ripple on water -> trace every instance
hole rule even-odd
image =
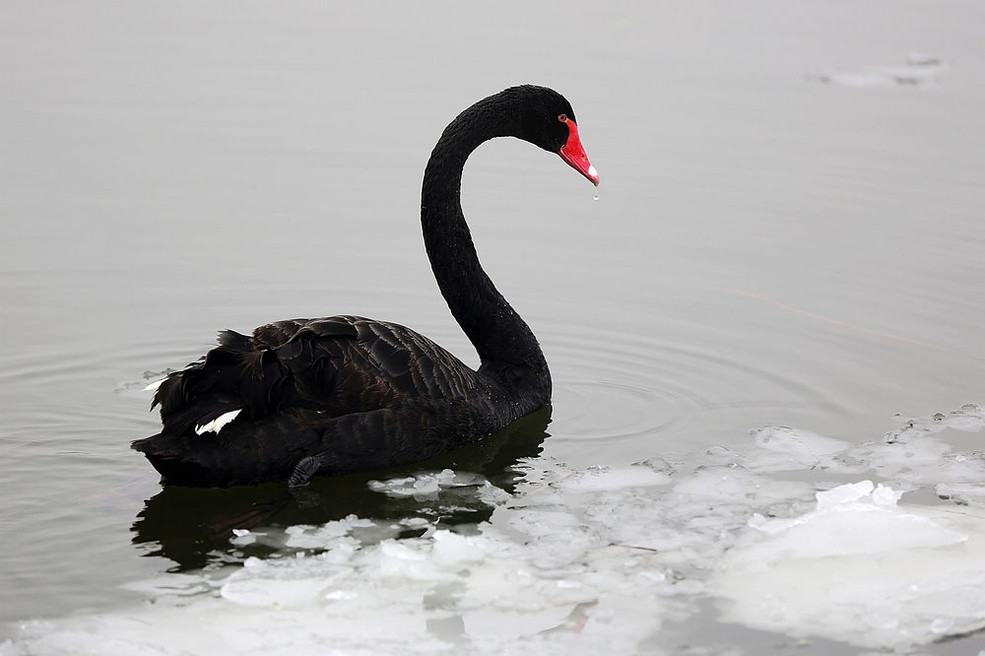
[[[790,411],[812,411],[837,409],[835,403],[820,391],[772,371],[751,357],[744,359],[741,353],[719,354],[636,333],[621,332],[603,325],[568,325],[543,331],[550,346],[549,358],[554,378],[552,440],[585,442],[604,441],[609,445],[633,441],[702,424],[714,415],[752,411],[769,415]]]
[[[578,380],[564,379],[556,382],[553,405],[565,409],[564,423],[572,426],[564,432],[564,437],[582,440],[597,440],[609,442],[615,439],[636,437],[644,434],[666,430],[684,416],[688,401],[672,391],[657,390],[613,380]]]

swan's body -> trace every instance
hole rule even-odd
[[[162,433],[134,442],[169,483],[200,486],[223,486],[281,480],[303,485],[314,475],[369,470],[418,461],[486,437],[550,402],[551,381],[547,363],[533,333],[492,284],[480,266],[460,204],[460,182],[466,158],[479,144],[498,136],[515,136],[555,152],[597,185],[598,177],[581,148],[571,107],[563,97],[546,87],[514,87],[476,103],[449,124],[435,148],[425,171],[421,211],[424,240],[435,277],[451,311],[479,353],[481,365],[477,372],[425,337],[398,324],[351,316],[288,320],[259,327],[248,337],[228,330],[220,334],[219,345],[198,362],[168,376],[158,387],[153,404],[161,404]]]

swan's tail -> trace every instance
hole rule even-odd
[[[137,451],[143,453],[151,464],[162,476],[165,482],[173,484],[196,487],[211,486],[227,486],[236,484],[235,475],[225,470],[220,463],[226,459],[222,451],[229,446],[220,444],[217,440],[198,436],[193,439],[187,435],[162,433],[133,441],[130,446]]]
[[[287,480],[296,464],[315,447],[315,435],[294,424],[292,439],[288,440],[286,434],[293,426],[285,422],[268,421],[259,426],[231,423],[219,433],[207,432],[200,434],[186,432],[180,434],[165,432],[133,441],[131,447],[144,455],[168,484],[196,487],[224,487]]]

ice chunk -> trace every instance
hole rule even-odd
[[[815,511],[791,519],[757,520],[750,525],[770,538],[764,541],[750,534],[729,557],[735,563],[748,559],[760,563],[793,558],[813,558],[857,554],[868,554],[920,547],[944,546],[966,541],[966,536],[943,526],[922,515],[904,511],[895,505],[901,494],[881,485],[876,489],[870,481],[843,485],[826,492],[817,492],[817,507]]]
[[[232,529],[233,537],[230,538],[230,543],[240,546],[244,546],[252,544],[257,541],[258,534],[253,534],[250,530],[244,529]]]
[[[682,478],[673,488],[677,494],[721,501],[726,503],[761,506],[787,501],[809,493],[812,487],[805,482],[773,480],[739,467],[723,466],[701,466],[690,477]]]
[[[329,549],[348,548],[353,542],[341,539],[351,535],[355,530],[364,529],[379,529],[387,537],[396,532],[396,528],[381,527],[374,521],[357,517],[356,515],[349,515],[344,519],[328,522],[320,526],[295,525],[285,529],[286,537],[284,541],[285,546],[306,549]]]
[[[485,478],[480,475],[469,472],[455,472],[449,469],[438,472],[427,472],[408,477],[391,479],[383,481],[375,480],[369,481],[368,485],[371,490],[396,498],[405,497],[425,498],[437,496],[442,490],[457,487],[476,487],[487,483]]]
[[[609,490],[617,490],[634,487],[664,485],[670,482],[671,478],[668,474],[655,471],[647,467],[631,467],[618,468],[600,467],[592,467],[573,476],[568,477],[554,484],[562,489],[573,492],[595,492]]]
[[[828,468],[834,464],[833,456],[849,447],[849,443],[839,440],[818,435],[809,431],[797,430],[780,426],[769,426],[752,431],[754,442],[763,452],[750,454],[745,464],[748,468],[757,471],[781,471],[793,469]]]
[[[985,545],[985,519],[933,509],[897,506],[899,492],[864,481],[817,494],[817,509],[799,516],[780,520],[754,519],[721,563],[711,585],[714,594],[723,600],[723,618],[766,630],[780,631],[796,636],[820,636],[873,648],[893,648],[906,636],[906,644],[922,644],[939,639],[941,633],[954,634],[985,628],[985,561],[980,556]]]
[[[316,600],[320,594],[349,573],[349,569],[344,566],[336,567],[326,559],[263,560],[256,558],[250,558],[244,563],[245,567],[229,576],[219,589],[222,597],[238,605],[274,607],[281,608],[306,604]]]
[[[495,549],[495,545],[487,539],[475,536],[464,536],[448,531],[436,531],[433,536],[434,544],[432,550],[432,556],[438,561],[447,565],[457,565],[471,563],[483,560],[486,556],[490,548]]]

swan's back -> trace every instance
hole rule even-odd
[[[390,466],[423,459],[450,447],[438,433],[460,429],[455,438],[464,444],[484,436],[469,437],[474,430],[485,431],[490,419],[509,422],[518,417],[501,417],[500,402],[507,393],[429,339],[401,325],[354,316],[286,320],[261,326],[250,337],[231,331],[220,332],[219,345],[198,361],[162,380],[153,403],[161,406],[163,429],[158,435],[133,442],[134,448],[144,453],[170,482],[191,485],[229,485],[288,479],[298,466],[329,474]],[[301,461],[315,452],[322,454],[318,463]]]
[[[338,316],[325,318],[285,320],[261,326],[249,337],[229,330],[219,334],[219,345],[198,362],[166,378],[155,395],[154,404],[161,404],[165,432],[185,432],[193,422],[197,428],[222,414],[240,409],[253,421],[289,407],[310,410],[332,417],[381,408],[412,398],[465,398],[477,386],[477,374],[454,356],[424,336],[401,325],[354,316]],[[220,397],[227,401],[219,408],[215,400]]]

